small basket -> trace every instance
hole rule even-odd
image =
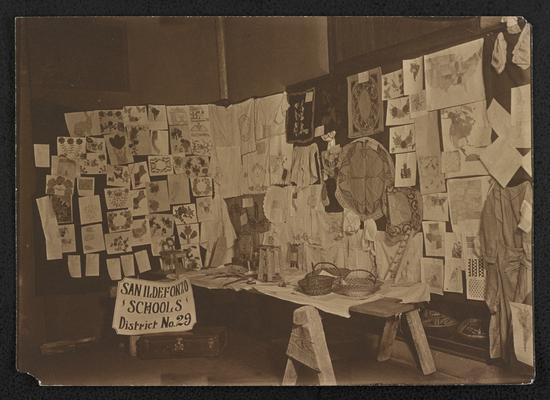
[[[301,291],[306,294],[312,296],[316,296],[328,294],[332,291],[333,285],[336,279],[347,273],[347,270],[338,268],[334,264],[327,262],[319,262],[312,267],[312,271],[310,273],[306,274],[304,278],[297,282]],[[323,270],[335,276],[319,275]]]
[[[376,276],[368,270],[362,269],[357,269],[350,271],[339,280],[334,286],[334,292],[343,295],[353,297],[365,297],[370,295],[377,291],[381,285],[381,282],[377,280]]]

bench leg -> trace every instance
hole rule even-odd
[[[283,386],[292,386],[296,385],[297,379],[297,372],[295,367],[294,362],[291,358],[288,358],[282,383]]]
[[[395,339],[399,324],[400,320],[399,316],[395,316],[387,319],[386,320],[381,338],[380,339],[378,350],[377,360],[381,362],[386,361],[391,358],[393,344]]]
[[[414,310],[406,313],[406,317],[408,325],[409,326],[413,341],[418,357],[423,374],[428,375],[434,373],[436,370],[433,358],[419,314],[418,310]]]

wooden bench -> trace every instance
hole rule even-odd
[[[421,368],[424,375],[433,374],[436,370],[433,358],[420,317],[417,304],[401,304],[399,299],[394,299],[384,298],[379,300],[354,306],[350,308],[350,312],[368,316],[381,318],[385,319],[385,323],[379,343],[377,361],[386,361],[391,357],[392,349],[402,314],[404,315],[408,324]]]

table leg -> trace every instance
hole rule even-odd
[[[400,320],[399,316],[395,316],[387,319],[386,320],[381,338],[380,339],[378,350],[377,360],[381,362],[390,359],[392,353],[392,349],[398,328]]]
[[[413,341],[418,357],[422,371],[426,375],[433,374],[436,370],[433,358],[419,314],[417,309],[406,313],[407,322],[409,326]]]

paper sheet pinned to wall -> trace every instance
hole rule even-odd
[[[90,253],[86,255],[85,276],[90,277],[96,277],[100,276],[99,269],[99,254],[97,253]]]
[[[506,138],[513,147],[520,148],[531,148],[531,127],[530,123],[525,123],[521,122],[517,125],[512,125],[512,118],[510,114],[497,100],[493,99],[487,110],[487,117],[492,128],[496,133],[500,137]]]
[[[534,366],[533,347],[533,327],[532,323],[533,319],[532,312],[532,306],[520,303],[510,302],[512,318],[513,339],[515,354],[519,361],[531,366]]]
[[[106,260],[107,264],[108,273],[112,281],[113,280],[118,280],[122,279],[121,266],[120,257],[115,257],[117,258],[109,258]]]
[[[124,276],[135,276],[135,271],[134,258],[133,254],[126,254],[121,256],[121,263]]]
[[[80,255],[68,255],[68,267],[69,275],[73,278],[80,278],[82,277],[81,268],[81,264]]]
[[[50,149],[49,144],[34,144],[34,154],[35,166],[38,168],[46,168],[50,167]]]
[[[499,137],[490,145],[483,150],[480,155],[481,160],[489,172],[498,182],[501,186],[506,187],[516,172],[522,165],[523,158],[519,152],[513,147],[509,143],[507,139]]]
[[[56,217],[51,200],[49,196],[45,196],[36,199],[42,225],[42,227],[45,239],[46,251],[46,256],[47,260],[57,260],[63,258],[62,247],[62,243],[60,235],[59,228]]]
[[[142,250],[135,253],[134,254],[137,263],[138,271],[141,273],[147,272],[147,271],[151,270],[150,262],[147,250]]]

